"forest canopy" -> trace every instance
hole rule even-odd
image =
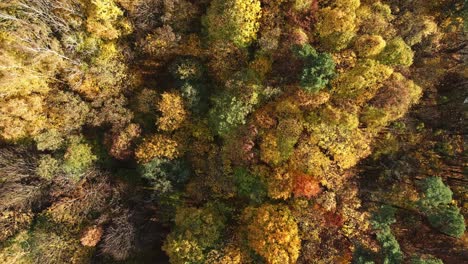
[[[465,263],[467,259],[468,180],[465,124],[468,97],[467,44],[468,1],[462,0],[69,0],[2,0],[0,4],[0,263],[87,263],[258,264],[405,263]]]

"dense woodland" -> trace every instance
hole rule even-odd
[[[467,36],[468,4],[466,0],[44,0],[0,0],[0,264],[57,263],[288,264],[381,264],[468,264],[468,237],[465,225],[468,214],[467,126],[468,98]]]

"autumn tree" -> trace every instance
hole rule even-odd
[[[318,13],[318,22],[316,26],[316,30],[320,38],[322,44],[328,51],[340,51],[348,46],[358,30],[358,26],[356,16],[356,9],[360,6],[360,1],[352,0],[348,1],[332,1],[332,5],[320,9]]]
[[[281,205],[264,204],[257,208],[253,207],[248,207],[243,211],[242,216],[243,221],[246,225],[246,233],[248,245],[268,263],[295,263],[299,255],[300,246],[300,241],[297,224],[291,214],[290,210],[286,207]]]
[[[234,0],[222,1],[216,0],[211,2],[206,15],[203,19],[203,25],[205,26],[207,34],[210,40],[219,40],[230,41],[239,47],[245,47],[250,45],[252,41],[256,39],[256,35],[259,28],[259,23],[258,21],[261,16],[261,3],[257,0]]]
[[[163,92],[161,100],[158,103],[157,108],[162,114],[160,118],[158,119],[157,124],[158,128],[163,131],[169,131],[167,132],[173,131],[181,127],[182,124],[185,120],[187,116],[187,112],[185,111],[182,98],[178,94],[164,93]]]
[[[215,247],[221,238],[226,225],[227,218],[226,217],[227,209],[224,205],[216,203],[209,203],[201,208],[188,207],[178,208],[175,220],[175,229],[167,237],[163,246],[163,250],[168,254],[171,262],[175,264],[182,263],[203,263],[209,250]]]
[[[180,156],[179,144],[174,140],[164,135],[157,134],[148,138],[147,138],[139,145],[135,151],[135,156],[138,162],[145,163],[150,161],[155,158],[166,158],[171,160]]]
[[[400,38],[396,38],[389,41],[386,46],[382,53],[378,57],[379,61],[387,65],[394,66],[409,66],[413,63],[413,59],[414,55],[411,47],[407,45],[403,39]]]
[[[226,135],[238,126],[246,123],[246,118],[254,109],[255,105],[259,102],[260,98],[259,92],[261,87],[257,83],[255,79],[251,79],[242,72],[241,72],[226,82],[225,87],[226,91],[212,98],[214,105],[210,110],[209,115],[210,122],[216,133],[223,136]]]
[[[92,152],[92,148],[86,141],[84,138],[77,136],[73,136],[70,140],[64,156],[63,170],[70,175],[72,179],[79,180],[82,173],[84,173],[86,169],[88,169],[97,158]]]

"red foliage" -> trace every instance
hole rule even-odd
[[[325,220],[325,224],[329,226],[341,227],[343,224],[343,217],[340,215],[336,213],[331,212],[327,212],[324,214]]]

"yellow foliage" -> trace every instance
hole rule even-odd
[[[278,149],[278,144],[276,135],[272,132],[268,132],[268,133],[264,135],[262,140],[260,144],[260,159],[265,162],[274,166],[279,164],[281,160],[281,154]]]
[[[256,39],[256,35],[260,25],[258,21],[261,16],[261,2],[258,0],[213,0],[203,21],[207,29],[209,37],[214,40],[227,40],[232,42],[239,47],[247,47],[252,41]]]
[[[251,207],[247,207],[242,214],[242,220],[247,226],[247,238],[249,246],[269,264],[291,264],[296,263],[299,253],[301,245],[299,235],[299,229],[289,209],[285,206],[268,204],[264,204],[257,208]]]
[[[358,54],[362,57],[369,57],[377,55],[381,52],[382,52],[386,45],[386,43],[384,39],[380,36],[376,35],[363,35],[359,37],[355,43],[355,46]]]
[[[332,161],[322,152],[318,146],[311,144],[306,140],[301,140],[295,149],[290,161],[290,166],[295,169],[306,173],[314,177],[319,179],[323,179],[328,171],[332,163]]]
[[[24,98],[15,98],[5,101],[0,104],[0,137],[5,140],[12,141],[38,134],[45,126],[46,120],[43,98],[38,95],[34,95]]]
[[[91,0],[91,5],[89,5],[88,18],[86,23],[86,27],[89,32],[94,34],[104,39],[111,40],[119,38],[122,35],[128,34],[132,31],[131,26],[127,19],[123,17],[123,12],[116,4],[113,0]]]
[[[268,196],[273,199],[281,199],[285,200],[290,197],[293,189],[293,176],[290,172],[286,172],[281,169],[276,169],[272,175],[267,175],[265,176],[267,183],[268,192]]]
[[[259,56],[254,59],[254,60],[250,62],[249,67],[251,69],[257,73],[261,80],[263,80],[267,74],[271,71],[272,67],[272,63],[271,59],[265,56]]]
[[[322,44],[329,50],[340,50],[346,47],[352,39],[357,31],[356,18],[356,14],[354,10],[345,8],[333,8],[327,7],[320,10],[318,16],[318,21],[316,27],[316,29],[320,37]]]
[[[381,64],[374,60],[364,60],[357,65],[352,69],[340,75],[338,78],[333,81],[333,91],[338,98],[345,100],[352,100],[355,104],[360,105],[366,102],[372,98],[385,80],[393,74],[393,69],[391,67]]]
[[[207,257],[206,264],[239,264],[243,263],[242,260],[242,254],[240,249],[236,246],[232,245],[228,245],[220,251],[216,250],[212,250],[208,255]]]
[[[158,119],[157,124],[159,129],[163,131],[173,131],[181,127],[182,123],[184,122],[187,117],[187,114],[184,108],[183,101],[182,97],[178,94],[172,93],[166,93],[168,92],[162,94],[162,98],[159,102],[157,106],[158,110],[162,113],[162,116]]]
[[[178,142],[175,141],[164,135],[157,134],[153,136],[144,140],[142,144],[139,145],[135,152],[136,159],[140,163],[146,163],[150,161],[155,158],[162,158],[173,159],[178,157],[181,155]]]

